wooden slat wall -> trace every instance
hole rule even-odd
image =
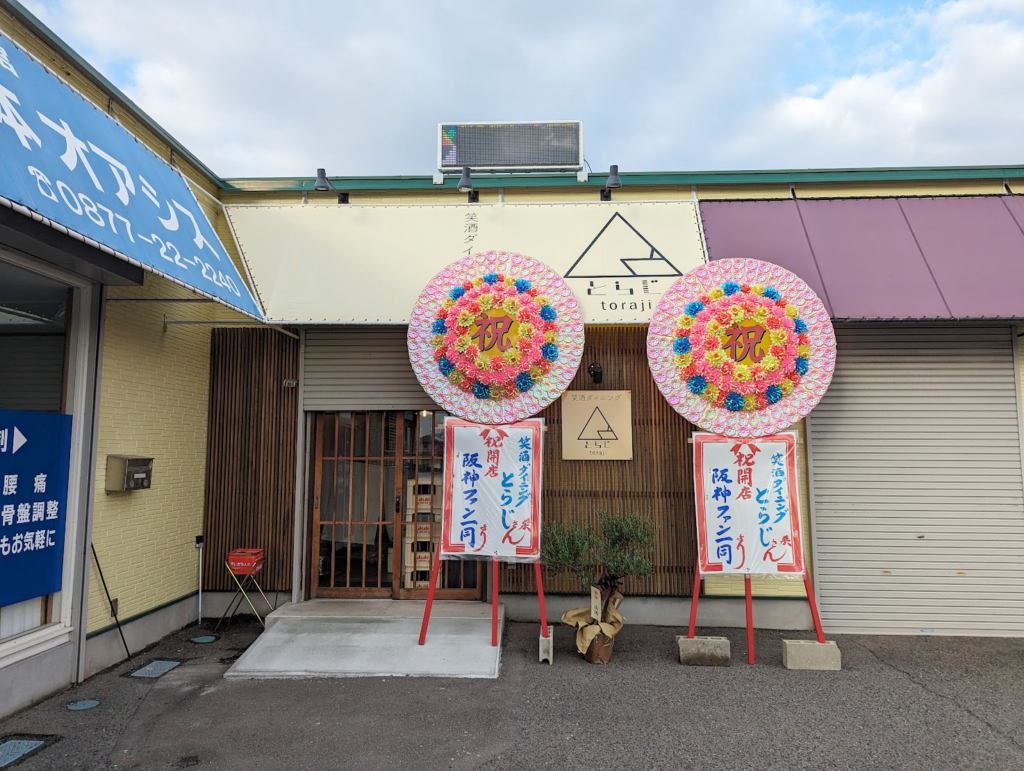
[[[265,591],[289,590],[291,586],[298,388],[284,387],[284,380],[299,378],[299,341],[274,330],[257,328],[213,329],[211,348],[210,420],[208,446],[205,520],[204,587],[210,590],[235,589],[224,565],[227,553],[234,548],[264,548],[267,563],[259,581]]]
[[[634,459],[630,461],[567,461],[562,459],[560,399],[541,413],[549,426],[545,434],[543,516],[544,525],[575,520],[597,521],[601,510],[619,513],[637,512],[650,516],[658,529],[654,575],[641,581],[629,580],[624,590],[630,595],[691,596],[692,591],[696,544],[690,424],[666,403],[650,374],[646,354],[647,327],[588,327],[582,365],[569,390],[630,390],[632,395]],[[533,570],[528,566],[503,566],[501,590],[509,592],[535,592]],[[573,579],[563,576],[544,587],[547,592],[580,593],[580,589]],[[602,385],[594,385],[586,370],[589,363],[600,363],[604,376]]]

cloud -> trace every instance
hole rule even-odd
[[[215,3],[186,0],[158,6],[126,0],[34,0],[31,9],[209,166],[223,176],[311,175],[318,165],[335,174],[425,174],[436,160],[436,124],[442,121],[583,119],[587,156],[596,171],[616,162],[625,170],[883,165],[1013,163],[1024,122],[1024,109],[1013,102],[1024,84],[1024,24],[1018,3],[982,0],[849,13],[836,4],[790,0],[732,0],[728,3],[680,3],[664,1],[486,4],[449,0],[443,4],[391,1],[370,4],[223,0]]]
[[[1024,128],[1024,106],[1019,97],[1024,91],[1024,10],[1018,2],[953,2],[945,4],[924,21],[935,54],[925,60],[906,59],[879,70],[838,78],[817,95],[797,93],[779,98],[755,117],[762,132],[735,132],[725,144],[723,155],[740,164],[772,157],[778,167],[961,165],[1018,164],[1022,162],[1020,137]]]

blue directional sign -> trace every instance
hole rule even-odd
[[[72,418],[67,415],[0,410],[0,552],[0,607],[61,591],[62,579],[71,440]]]
[[[260,320],[262,314],[182,175],[156,156],[112,118],[95,107],[4,36],[0,34],[0,195],[115,250],[147,269],[180,282]]]

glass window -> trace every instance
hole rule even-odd
[[[0,386],[0,409],[56,413],[65,411],[66,379],[65,367],[71,290],[66,284],[28,270],[0,261]],[[59,618],[60,593],[46,597],[38,597],[0,608],[0,641],[28,632]]]

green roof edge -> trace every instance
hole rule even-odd
[[[853,168],[785,170],[752,170],[673,172],[619,172],[624,186],[769,184],[954,180],[1024,178],[1024,166],[985,166],[965,167]],[[478,173],[473,176],[474,188],[485,189],[503,187],[556,187],[579,186],[599,188],[604,186],[608,174],[591,174],[587,182],[579,183],[575,174],[543,174],[539,173],[509,174]],[[457,187],[458,176],[445,175],[444,185],[434,185],[432,176],[382,176],[328,177],[337,190],[453,189]],[[224,179],[226,190],[236,192],[312,191],[315,178],[277,177],[253,177]],[[238,187],[240,183],[255,183],[266,185],[258,188]]]
[[[138,118],[140,122],[167,144],[179,155],[186,159],[220,189],[226,190],[231,188],[216,174],[106,78],[28,10],[17,0],[0,0],[0,6],[4,7],[23,24],[36,34],[62,55],[73,62],[83,73],[110,96],[120,102]]]

